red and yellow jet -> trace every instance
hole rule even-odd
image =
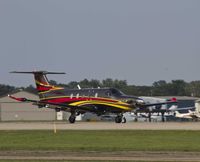
[[[35,82],[39,97],[39,100],[33,100],[25,98],[19,98],[9,95],[9,97],[18,101],[25,102],[30,102],[36,105],[40,108],[51,108],[57,111],[66,111],[71,113],[69,120],[70,123],[74,123],[77,115],[87,113],[85,112],[90,112],[94,113],[98,115],[104,115],[102,114],[112,113],[116,114],[115,122],[117,123],[126,122],[126,119],[122,116],[126,112],[130,112],[139,109],[146,109],[147,107],[165,104],[172,103],[176,103],[176,101],[163,102],[161,103],[147,104],[141,99],[137,97],[133,96],[126,95],[117,89],[115,88],[95,88],[73,89],[68,89],[61,87],[50,85],[46,76],[48,74],[66,74],[64,73],[42,71],[24,72],[14,71],[10,73],[14,73],[33,74],[34,76]]]

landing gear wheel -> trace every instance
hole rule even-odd
[[[117,123],[121,123],[122,121],[122,117],[121,116],[117,116],[115,119],[116,124]]]
[[[71,123],[75,123],[76,117],[76,116],[71,115],[69,118],[69,122]]]

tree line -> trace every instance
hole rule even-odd
[[[67,84],[59,83],[53,80],[50,80],[50,84],[65,87],[70,89],[73,88],[77,88],[77,84],[78,85],[82,88],[96,88],[100,87],[102,88],[107,87],[111,87],[116,88],[129,95],[140,96],[187,96],[200,97],[200,81],[185,82],[184,80],[172,80],[171,82],[167,82],[164,80],[157,81],[155,82],[150,86],[144,86],[128,85],[126,80],[121,80],[108,78],[106,79],[101,81],[93,79],[91,80],[85,79],[81,81],[77,82],[78,81],[72,81]],[[19,89],[23,89],[29,92],[34,93],[38,93],[33,85],[29,85],[28,87],[17,87],[1,84],[0,85],[0,96],[6,95],[13,92],[18,90]]]

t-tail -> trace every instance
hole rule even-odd
[[[55,86],[50,84],[46,76],[48,74],[66,74],[63,72],[55,72],[39,71],[26,72],[22,71],[14,71],[9,73],[14,73],[29,74],[33,74],[34,76],[36,87],[40,97],[41,95],[39,94],[45,94],[47,92],[51,92],[49,91],[56,90],[63,89],[63,88]]]

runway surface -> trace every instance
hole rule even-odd
[[[167,122],[163,123],[159,122],[150,123],[146,122],[135,122],[123,123],[118,124],[111,122],[77,122],[73,124],[72,124],[65,122],[0,122],[0,130],[50,130],[54,129],[61,130],[200,130],[200,122]]]

